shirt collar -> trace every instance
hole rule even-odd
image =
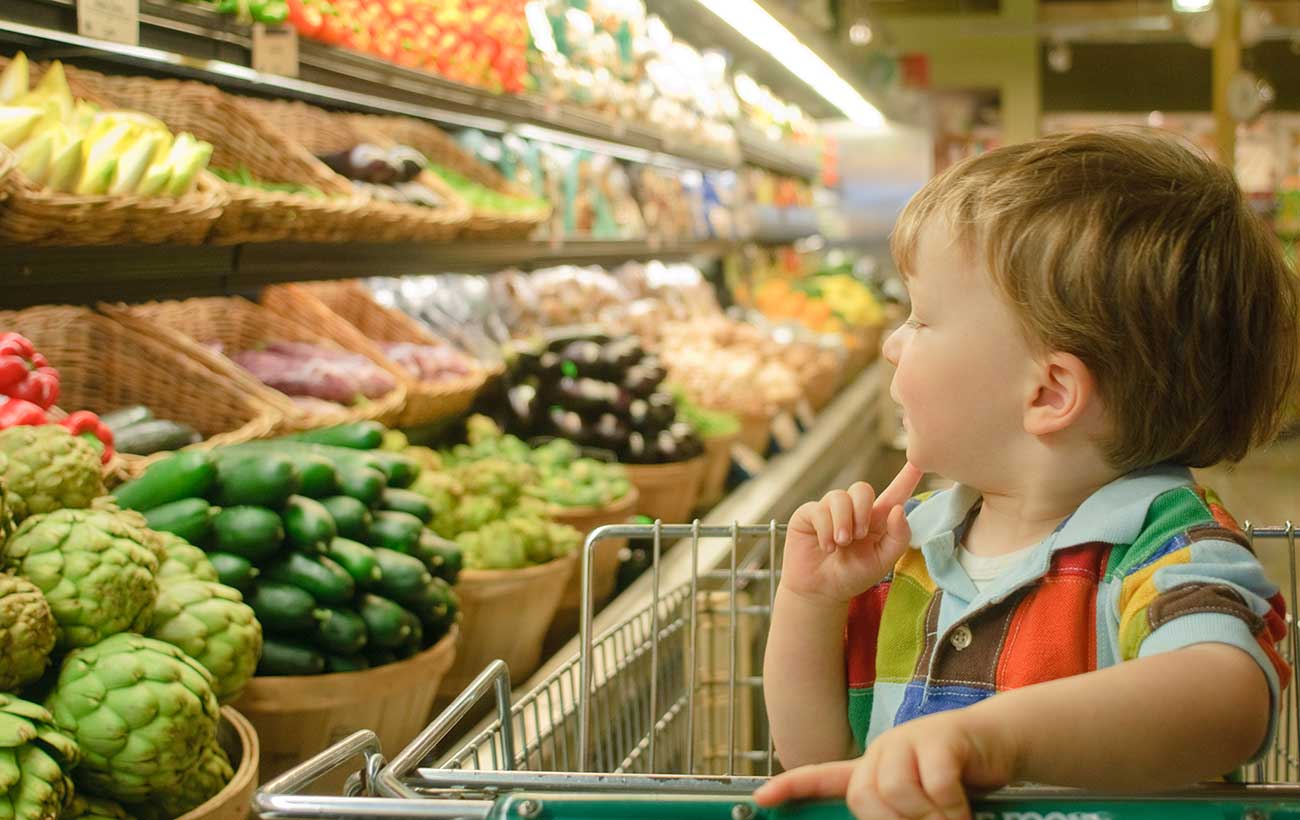
[[[1192,483],[1191,472],[1183,466],[1158,465],[1126,474],[1095,491],[1050,535],[1041,541],[1005,585],[1000,583],[981,598],[1004,592],[1009,584],[1019,585],[1042,576],[1048,570],[1053,552],[1088,543],[1129,544],[1136,540],[1145,522],[1150,505],[1160,494]],[[981,497],[979,490],[958,484],[928,498],[913,509],[908,518],[912,531],[912,547],[922,550],[934,581],[940,586],[969,600],[974,597],[975,588],[955,559],[955,532]]]

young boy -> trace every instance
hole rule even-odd
[[[1046,138],[968,159],[932,181],[907,205],[893,237],[893,252],[911,293],[912,317],[888,339],[883,354],[897,368],[890,394],[903,407],[909,463],[879,497],[863,482],[800,507],[790,521],[764,670],[766,699],[776,749],[787,772],[756,792],[763,806],[797,798],[845,797],[858,818],[969,818],[967,791],[1028,782],[1112,792],[1167,789],[1222,775],[1265,750],[1289,670],[1273,647],[1284,633],[1284,603],[1250,551],[1239,527],[1211,492],[1194,485],[1188,469],[1240,458],[1275,432],[1295,391],[1300,297],[1267,226],[1253,215],[1229,172],[1156,132],[1109,131]],[[924,471],[942,474],[957,486],[909,501]]]

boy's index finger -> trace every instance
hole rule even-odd
[[[914,493],[925,472],[908,461],[885,490],[881,492],[876,501],[876,508],[886,510],[904,504]]]

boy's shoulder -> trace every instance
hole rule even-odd
[[[1212,489],[1195,483],[1167,490],[1151,500],[1141,528],[1131,539],[1114,544],[1106,573],[1108,577],[1127,576],[1177,552],[1191,548],[1195,545],[1216,543],[1234,545],[1250,550],[1250,543],[1243,530]]]

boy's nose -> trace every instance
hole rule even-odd
[[[902,343],[901,336],[904,327],[899,327],[892,331],[887,337],[883,347],[882,354],[891,365],[898,366],[899,356]]]

